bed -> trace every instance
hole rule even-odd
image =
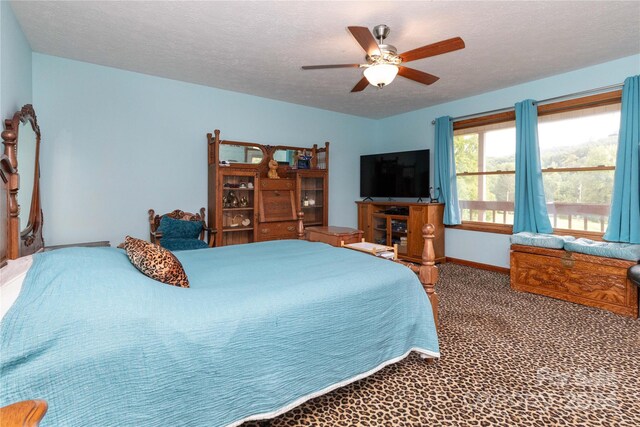
[[[284,240],[176,253],[190,278],[190,290],[160,284],[136,271],[122,250],[111,248],[70,248],[35,255],[19,296],[0,323],[1,358],[0,407],[24,399],[40,398],[49,401],[49,411],[42,425],[239,425],[245,420],[270,418],[288,410],[306,400],[366,376],[405,357],[412,350],[429,357],[440,357],[432,307],[416,275],[405,266],[354,251],[300,240]]]
[[[367,376],[415,351],[430,359],[438,358],[436,278],[433,247],[433,225],[424,226],[425,246],[422,265],[404,265],[359,252],[303,240],[285,240],[176,252],[192,287],[184,289],[159,283],[138,272],[121,248],[70,248],[38,253],[43,244],[38,179],[33,184],[30,209],[18,209],[20,184],[15,158],[18,132],[4,132],[6,153],[0,160],[0,223],[11,239],[0,239],[0,408],[22,400],[45,399],[21,406],[41,417],[49,404],[42,426],[93,426],[236,426],[248,420],[273,418],[307,400]],[[32,106],[24,106],[32,128],[38,129]],[[26,229],[20,230],[19,211],[29,211]],[[11,124],[24,123],[24,113]],[[301,214],[298,237],[303,236]],[[4,408],[3,416],[13,410]]]

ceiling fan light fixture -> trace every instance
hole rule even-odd
[[[364,70],[364,75],[365,77],[371,85],[381,88],[390,83],[394,80],[399,70],[397,66],[392,64],[376,64],[369,67]]]

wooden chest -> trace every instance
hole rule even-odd
[[[638,289],[627,277],[627,269],[637,263],[631,261],[601,257],[559,250],[519,245],[511,245],[511,287],[516,290],[530,292],[584,305],[603,309],[634,318],[638,318]]]
[[[305,228],[305,236],[306,240],[314,242],[323,242],[340,248],[342,241],[346,244],[360,242],[362,239],[363,232],[359,230],[346,227],[326,226],[315,226]]]

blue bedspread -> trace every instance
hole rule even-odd
[[[175,253],[189,276],[190,290],[161,284],[142,275],[131,265],[123,251],[112,248],[68,248],[36,255],[17,301],[0,324],[0,407],[23,399],[42,398],[50,403],[42,426],[213,426],[235,424],[252,416],[281,412],[309,397],[353,379],[405,355],[411,348],[437,357],[439,350],[430,304],[416,276],[406,267],[361,253],[317,243],[288,240]]]

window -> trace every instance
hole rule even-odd
[[[547,207],[552,226],[556,229],[566,229],[604,233],[607,226],[612,193],[620,116],[620,104],[609,105],[547,115],[539,117],[538,131],[541,162]]]
[[[613,184],[620,117],[620,90],[552,104],[538,106],[539,121],[538,128],[542,173],[549,216],[553,229],[602,234],[607,227]],[[463,226],[484,231],[498,231],[510,233],[514,215],[515,173],[515,113],[511,111],[503,113],[454,122],[454,149],[457,177],[458,195]]]
[[[505,224],[513,224],[515,180],[515,120],[505,122],[454,130],[454,152],[456,164],[458,195],[463,221],[483,222]]]

